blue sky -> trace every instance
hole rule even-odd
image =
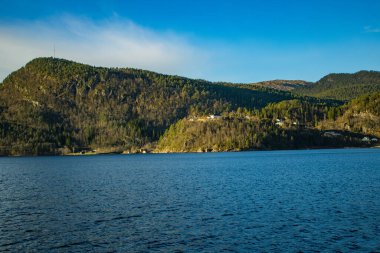
[[[69,0],[33,1],[1,0],[0,17],[0,80],[35,57],[53,55],[53,49],[55,44],[56,56],[94,65],[116,67],[136,67],[169,74],[174,74],[214,81],[249,82],[274,79],[300,79],[315,81],[328,73],[337,72],[354,72],[365,69],[370,70],[380,70],[380,1],[338,1],[243,1],[239,0],[229,1],[152,1],[145,0],[117,1],[75,1]]]

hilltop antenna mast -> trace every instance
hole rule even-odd
[[[53,52],[53,58],[55,58],[55,42],[53,45],[53,50],[54,54]]]

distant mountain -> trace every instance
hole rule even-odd
[[[254,83],[249,84],[256,87],[266,88],[277,89],[275,90],[289,91],[299,88],[310,86],[314,83],[310,82],[299,80],[272,80],[268,81],[265,81]]]
[[[312,96],[320,98],[342,100],[347,101],[368,93],[380,91],[380,72],[376,71],[360,71],[353,74],[330,74],[324,77],[314,84],[296,88],[292,91],[296,94],[308,96]]]

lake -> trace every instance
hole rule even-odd
[[[0,251],[23,252],[85,252],[267,252],[330,251],[353,252],[380,252],[380,149],[331,149],[325,150],[271,151],[226,153],[121,155],[80,156],[72,157],[20,157],[0,158]]]

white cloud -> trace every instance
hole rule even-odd
[[[68,59],[97,66],[120,67],[130,67],[139,68],[171,74],[185,75],[193,77],[202,77],[202,64],[207,65],[209,55],[206,51],[191,44],[188,38],[168,31],[158,32],[136,25],[132,22],[118,19],[104,20],[100,22],[84,19],[80,19],[70,16],[65,16],[58,19],[29,22],[18,22],[10,24],[0,24],[0,80],[4,79],[8,74],[22,66],[33,58],[44,56],[53,56],[53,49],[55,44],[56,57]]]
[[[46,56],[53,56],[53,48],[55,43],[57,57],[97,66],[116,67],[129,67],[145,69],[165,73],[217,81],[250,82],[273,79],[303,79],[311,81],[317,80],[325,74],[333,72],[353,72],[363,69],[379,69],[379,43],[348,42],[343,44],[339,41],[324,44],[316,43],[311,44],[251,39],[244,41],[237,39],[224,41],[217,38],[204,39],[191,37],[170,31],[159,31],[140,26],[132,22],[121,19],[115,15],[112,19],[97,21],[69,16],[62,16],[58,18],[33,21],[24,21],[8,23],[0,22],[0,82],[9,74],[21,67],[34,58]],[[377,28],[365,27],[366,32],[380,32]]]

